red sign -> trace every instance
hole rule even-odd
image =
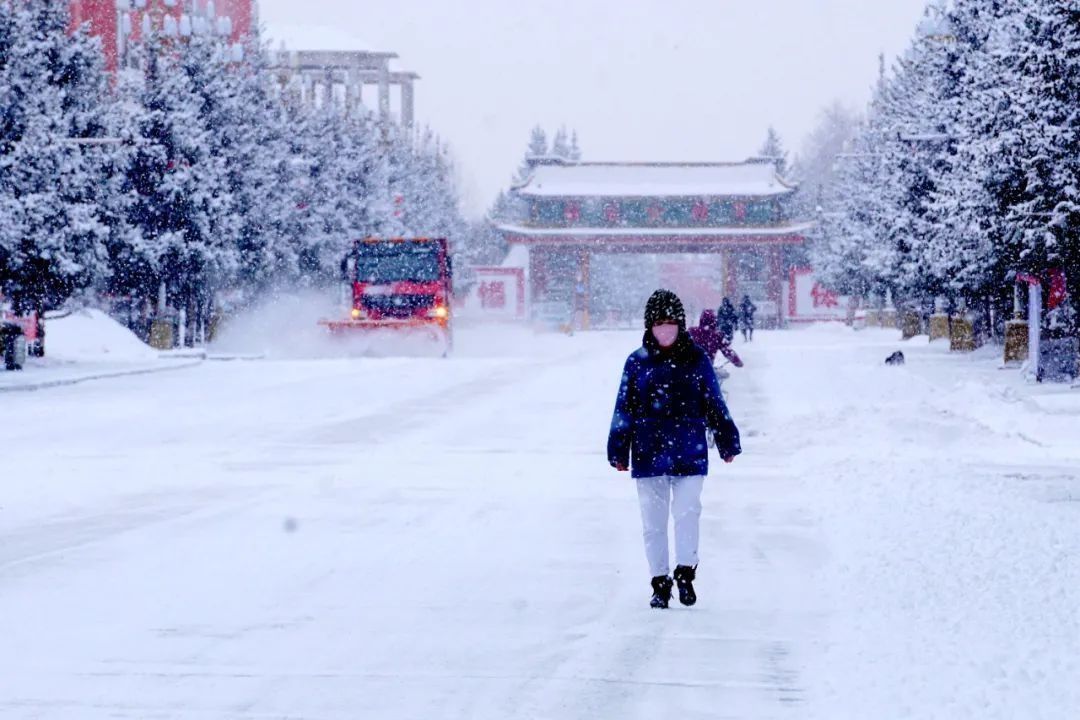
[[[1047,298],[1048,309],[1053,310],[1062,304],[1068,296],[1067,279],[1064,270],[1060,268],[1054,268],[1049,271],[1049,290]]]
[[[815,282],[810,294],[813,299],[813,306],[816,308],[822,307],[827,308],[834,308],[839,306],[838,294],[827,289],[818,283]]]
[[[481,283],[478,291],[478,295],[481,301],[481,307],[485,309],[502,309],[506,307],[506,291],[505,282],[501,281],[486,281]]]

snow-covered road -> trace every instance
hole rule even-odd
[[[1075,394],[1038,394],[935,348],[910,348],[907,368],[885,368],[879,362],[898,345],[889,334],[818,328],[765,335],[742,351],[749,367],[734,374],[729,399],[747,451],[732,467],[716,465],[706,488],[698,607],[651,611],[634,486],[605,466],[604,445],[621,362],[639,339],[634,333],[540,336],[472,331],[451,361],[415,359],[235,362],[3,397],[0,517],[0,718],[131,718],[480,719],[654,718],[676,710],[682,718],[1071,718],[1080,706],[1080,403]]]

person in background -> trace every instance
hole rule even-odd
[[[691,328],[688,332],[695,344],[706,352],[711,362],[715,362],[717,354],[721,354],[736,367],[743,368],[743,362],[736,352],[732,349],[726,337],[719,332],[716,314],[713,310],[704,310],[701,315],[698,326]]]
[[[755,321],[755,316],[757,308],[748,295],[744,295],[740,305],[739,319],[744,341],[752,341]]]
[[[653,594],[650,603],[652,608],[667,609],[674,585],[669,570],[668,514],[674,518],[676,567],[673,575],[682,605],[691,606],[698,600],[693,585],[697,570],[702,489],[708,470],[708,434],[712,434],[723,462],[730,464],[741,451],[739,432],[721,395],[710,357],[689,338],[682,301],[672,292],[658,289],[649,299],[645,311],[645,331],[642,346],[626,359],[621,379],[607,445],[609,464],[620,472],[631,471],[636,481],[642,519],[645,550],[650,569]]]
[[[735,330],[738,323],[738,314],[730,299],[725,296],[718,311],[718,322],[719,332],[724,335],[729,343],[733,340]]]

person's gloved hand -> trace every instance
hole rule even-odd
[[[722,455],[722,460],[727,464],[731,464],[734,460],[734,456]]]
[[[621,463],[614,463],[613,466],[617,471],[622,472],[626,472],[630,469]]]

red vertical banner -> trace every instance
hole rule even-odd
[[[1053,310],[1062,304],[1068,296],[1067,278],[1063,268],[1054,268],[1048,271],[1049,279],[1047,301],[1047,306],[1049,310]]]

